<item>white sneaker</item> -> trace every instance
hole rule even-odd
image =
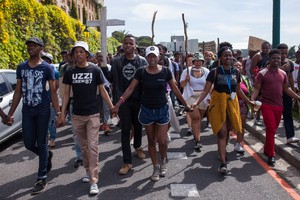
[[[89,175],[87,174],[86,173],[82,179],[83,184],[84,183],[88,183],[89,181]]]
[[[295,137],[290,137],[292,138],[287,139],[287,144],[294,143],[298,143],[299,141],[299,139]]]
[[[96,183],[92,184],[91,183],[90,190],[90,194],[93,195],[100,193],[99,192],[99,191],[98,187]]]
[[[171,142],[172,140],[169,132],[167,132],[167,138],[168,142]]]
[[[244,153],[245,151],[240,143],[237,142],[235,145],[234,150],[235,151],[239,153]]]

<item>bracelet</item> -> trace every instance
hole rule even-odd
[[[57,112],[56,116],[62,115],[61,114],[61,112]]]
[[[120,99],[122,102],[123,103],[126,101],[124,99],[121,95]]]

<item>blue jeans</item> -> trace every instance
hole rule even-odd
[[[39,156],[39,160],[38,179],[42,179],[47,177],[48,152],[47,139],[47,135],[48,125],[50,114],[50,105],[46,107],[38,106],[32,107],[26,106],[28,105],[23,105],[22,114],[22,127],[23,141],[26,148]]]
[[[50,140],[55,140],[56,138],[56,134],[57,130],[56,125],[56,113],[53,107],[51,105],[51,111],[50,118],[48,126],[48,130],[50,133]]]

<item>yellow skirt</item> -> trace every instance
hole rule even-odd
[[[211,95],[211,98],[208,113],[209,117],[209,121],[212,127],[213,133],[216,134],[219,132],[223,125],[226,121],[227,115],[229,119],[232,129],[237,132],[242,133],[242,124],[240,114],[240,109],[239,107],[237,95],[234,96],[236,97],[232,100],[229,99],[230,95],[225,93],[221,93],[217,92],[214,90]]]

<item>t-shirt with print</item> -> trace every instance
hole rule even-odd
[[[19,64],[17,68],[17,79],[21,79],[22,83],[21,89],[22,91],[22,98],[23,104],[32,107],[36,106],[40,106],[44,107],[50,106],[50,98],[46,89],[46,82],[49,80],[55,80],[54,73],[54,72],[51,65],[44,61],[39,65],[33,68],[29,67],[28,60]]]
[[[65,84],[72,85],[74,105],[73,103],[73,111],[75,115],[79,115],[83,116],[92,115],[100,112],[99,107],[100,100],[97,94],[98,86],[104,83],[104,76],[100,68],[96,65],[92,63],[88,63],[90,64],[85,68],[80,68],[76,66],[71,68],[67,69],[64,75],[63,82]]]
[[[147,72],[146,68],[139,68],[136,73],[134,78],[138,80],[139,80],[140,83],[142,87],[142,94],[141,101],[142,105],[151,109],[164,107],[163,106],[167,104],[166,91],[167,82],[171,80],[172,78],[172,74],[169,68],[163,67],[161,71],[160,72],[155,74],[151,74]]]
[[[145,63],[144,65],[140,65],[138,61],[138,56],[136,56],[135,59],[131,60],[129,60],[125,57],[124,59],[122,71],[123,78],[123,82],[122,86],[123,90],[122,92],[123,94],[131,83],[132,79],[133,79],[136,72],[139,67],[140,69],[140,66],[144,66],[147,64]],[[127,100],[127,101],[131,101],[140,100],[141,90],[141,88],[139,84],[135,89],[132,94]]]
[[[283,84],[287,83],[287,77],[286,73],[282,70],[280,69],[276,69],[274,70],[269,67],[267,67],[259,72],[256,79],[257,84],[261,84],[261,91],[262,93],[261,98],[261,102],[270,105],[282,106],[283,104],[282,96],[283,94]]]
[[[236,92],[236,85],[241,82],[241,78],[240,73],[237,69],[234,69],[231,65],[230,70],[228,70],[224,69],[221,65],[221,67],[218,67],[210,71],[206,80],[214,84],[214,90],[215,90],[220,93],[224,92],[227,94],[231,94],[232,92]],[[215,70],[217,70],[216,73],[215,75]],[[230,85],[228,84],[229,82],[230,84]]]

